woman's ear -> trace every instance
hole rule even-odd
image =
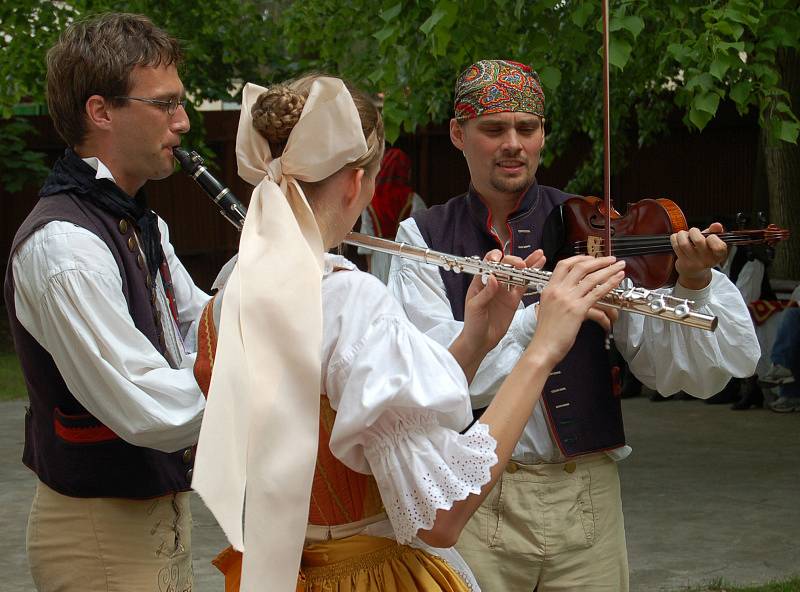
[[[361,193],[362,183],[365,172],[363,168],[353,169],[348,168],[343,171],[346,176],[345,180],[343,197],[345,206],[349,208],[353,206],[359,202]]]

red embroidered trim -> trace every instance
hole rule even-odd
[[[56,435],[66,442],[81,444],[96,443],[120,439],[111,429],[104,425],[100,425],[91,427],[68,427],[62,424],[56,415],[54,418],[54,427]]]

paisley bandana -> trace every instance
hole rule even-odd
[[[468,67],[456,80],[454,108],[457,121],[463,121],[487,114],[505,112],[521,112],[534,114],[544,117],[544,95],[538,74],[525,64],[506,60],[482,60]]]

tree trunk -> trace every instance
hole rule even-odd
[[[769,127],[765,125],[760,132],[765,136],[763,143],[769,193],[769,221],[790,231],[792,238],[777,245],[775,259],[771,268],[771,276],[775,278],[800,280],[800,145],[787,143],[770,137]],[[777,64],[781,74],[783,88],[790,94],[792,101],[792,108],[795,113],[800,112],[800,54],[794,50],[787,51],[779,50]]]

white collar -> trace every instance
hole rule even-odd
[[[325,253],[324,256],[324,263],[323,278],[328,276],[330,274],[339,269],[354,270],[358,268],[350,261],[346,258],[340,255]]]
[[[111,172],[102,162],[99,158],[95,157],[89,157],[87,158],[83,158],[82,160],[93,168],[96,172],[95,179],[108,179],[115,183],[116,182]]]

